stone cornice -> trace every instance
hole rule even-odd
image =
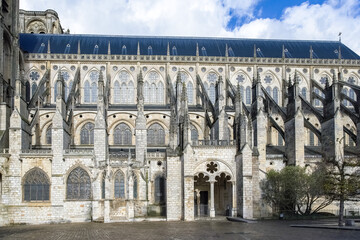
[[[352,59],[321,59],[299,58],[264,58],[242,57],[213,57],[209,56],[205,57],[185,56],[147,55],[110,55],[88,54],[58,54],[36,53],[25,53],[24,56],[27,61],[51,61],[98,62],[145,62],[155,64],[173,63],[180,64],[198,63],[209,64],[234,64],[257,65],[284,65],[319,66],[353,66],[357,67],[360,66],[360,60]]]

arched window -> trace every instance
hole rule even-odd
[[[125,179],[123,173],[120,171],[118,171],[115,176],[114,189],[114,196],[115,198],[119,198],[124,199],[125,197]]]
[[[76,167],[75,169],[71,171],[67,179],[67,199],[74,200],[82,200],[91,199],[91,183],[90,178],[88,174],[84,169],[80,167]]]
[[[46,133],[46,144],[51,145],[52,143],[52,125],[51,125],[47,128]]]
[[[164,86],[162,82],[161,81],[158,83],[157,94],[156,92],[157,98],[157,103],[159,104],[163,104],[164,102]]]
[[[31,96],[33,97],[35,93],[37,88],[37,84],[35,83],[32,84]]]
[[[130,127],[126,124],[125,123],[121,123],[115,127],[114,132],[114,144],[125,145],[131,145],[132,143],[132,135]]]
[[[56,103],[56,98],[58,94],[58,85],[62,83],[56,81],[55,83],[54,92],[54,100]]]
[[[214,104],[216,100],[215,89],[215,84],[211,83],[209,89],[209,95],[210,101]]]
[[[355,93],[353,89],[350,89],[349,92],[349,97],[354,100],[356,100],[355,95]]]
[[[197,142],[198,140],[198,132],[195,126],[191,124],[190,126],[191,132],[191,141],[193,142]]]
[[[84,86],[84,102],[86,103],[90,103],[90,85],[89,81],[85,81]],[[55,89],[55,99],[56,97],[56,87]]]
[[[148,145],[161,145],[165,144],[165,132],[163,128],[160,124],[156,123],[154,123],[148,128],[147,133],[147,139]]]
[[[50,182],[48,177],[44,171],[38,168],[34,168],[28,172],[24,177],[24,183],[23,187],[24,197],[24,201],[49,201],[49,196]]]
[[[301,95],[306,99],[307,95],[307,91],[306,87],[303,87],[301,91]]]
[[[94,124],[92,123],[87,123],[82,127],[81,131],[80,136],[81,134],[81,144],[94,144]]]
[[[240,86],[240,90],[241,100],[243,103],[244,99],[244,87],[242,86]]]
[[[193,86],[192,82],[189,81],[187,85],[187,92],[188,100],[188,104],[191,105],[193,104]]]
[[[138,198],[138,181],[136,175],[134,175],[133,178],[133,198],[136,199]]]
[[[118,81],[115,81],[114,86],[114,103],[120,103],[120,85]]]
[[[274,87],[273,92],[273,97],[274,101],[278,104],[279,102],[279,98],[278,97],[279,91],[277,87]]]
[[[154,199],[156,204],[160,204],[165,203],[165,178],[162,176],[157,176],[155,179],[155,192],[154,190],[155,195]]]
[[[102,193],[101,191],[102,197],[102,199],[105,199],[105,186],[106,182],[105,184],[106,178],[106,173],[104,170],[102,177],[101,187]]]
[[[279,131],[278,134],[278,146],[283,146],[283,139],[281,134],[280,133]]]
[[[249,85],[246,89],[246,104],[251,104],[251,89]]]
[[[91,85],[91,101],[92,103],[96,103],[97,101],[98,96],[96,95],[98,95],[97,90],[97,85],[94,81]]]
[[[69,81],[67,89],[66,97],[66,101],[67,100],[72,88],[73,82],[74,81]]]

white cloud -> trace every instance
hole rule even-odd
[[[360,35],[360,21],[359,12],[360,0],[329,0],[323,4],[316,4],[312,5],[306,2],[298,6],[291,6],[284,10],[282,17],[278,19],[258,18],[259,10],[255,8],[262,0],[146,0],[100,0],[20,0],[20,7],[27,10],[40,10],[53,9],[58,12],[62,26],[70,29],[71,33],[133,35],[206,36],[219,36],[264,38],[309,39],[336,40],[339,32],[343,33],[343,42],[359,54],[360,50],[360,43],[358,39]],[[246,18],[249,22],[230,31],[226,27],[231,13],[238,18]]]

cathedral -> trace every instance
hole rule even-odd
[[[257,39],[76,35],[63,31],[57,14],[54,10],[36,11],[20,11],[18,0],[1,0],[0,129],[0,225],[96,221],[107,222],[141,221],[145,220],[172,221],[178,220],[191,221],[219,216],[240,216],[247,219],[259,219],[271,216],[271,207],[262,198],[260,183],[270,169],[281,170],[285,165],[313,166],[327,158],[360,157],[360,56],[339,41],[269,40]]]

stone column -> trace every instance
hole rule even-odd
[[[210,183],[210,217],[213,218],[215,217],[215,211],[214,196],[214,186],[215,180],[211,180],[209,181]]]
[[[236,181],[232,181],[232,214],[231,212],[232,217],[236,217],[237,215],[237,198],[236,191],[237,193],[236,185]]]

